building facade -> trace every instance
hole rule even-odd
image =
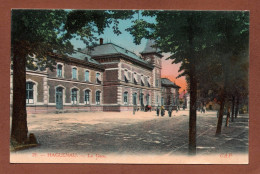
[[[161,82],[161,60],[162,56],[159,50],[153,47],[154,43],[149,40],[143,52],[138,56],[134,53],[113,43],[109,43],[103,44],[103,42],[91,49],[87,49],[76,51],[72,54],[60,55],[54,52],[51,56],[55,60],[57,64],[54,70],[47,69],[43,71],[33,71],[27,70],[26,94],[27,112],[30,113],[55,112],[106,111],[122,111],[133,110],[134,106],[143,109],[145,105],[156,106],[164,104],[164,99],[168,100],[167,95],[178,94],[173,90],[168,93],[162,93],[163,79]],[[171,97],[170,104],[175,104]],[[12,98],[12,82],[11,84],[11,100]],[[165,88],[170,88],[166,84]]]
[[[162,91],[162,95],[161,102],[166,108],[166,110],[169,106],[173,106],[175,110],[177,105],[178,107],[179,103],[179,91],[180,87],[179,86],[175,84],[167,78],[161,78]]]

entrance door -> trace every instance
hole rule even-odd
[[[63,88],[59,87],[56,89],[56,108],[59,109],[63,109]]]

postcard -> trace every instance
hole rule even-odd
[[[248,164],[249,128],[248,90],[249,60],[249,11],[191,11],[169,10],[89,10],[12,9],[11,23],[10,126],[10,163],[106,163],[129,164]]]

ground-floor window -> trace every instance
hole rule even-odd
[[[72,88],[71,95],[71,103],[73,104],[77,104],[77,99],[78,101],[77,96],[78,90],[74,88],[73,90]]]
[[[149,105],[149,97],[150,97],[148,93],[146,96],[147,105]]]
[[[133,96],[133,105],[137,105],[137,93],[134,93]]]
[[[26,82],[26,103],[29,104],[33,104],[34,102],[34,89],[33,88],[35,84],[32,82]]]
[[[164,105],[164,98],[162,96],[161,101],[161,105]]]
[[[85,102],[86,104],[90,104],[90,90],[85,90]]]
[[[128,104],[128,92],[124,92],[124,103],[125,105]]]
[[[143,93],[141,93],[140,96],[140,103],[142,107],[144,105],[143,100]]]
[[[100,103],[100,96],[101,92],[100,91],[96,91],[96,104],[99,105]]]

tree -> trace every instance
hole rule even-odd
[[[219,42],[216,45],[215,56],[219,57],[222,67],[222,72],[221,70],[222,78],[222,83],[220,95],[220,108],[218,122],[217,126],[216,135],[220,135],[221,131],[225,99],[229,99],[231,93],[238,91],[233,89],[235,85],[240,82],[243,87],[247,88],[246,86],[248,85],[246,77],[248,73],[248,47],[249,41],[248,43],[249,37],[249,12],[235,12],[224,12],[223,11],[224,15],[220,16],[216,19],[216,27],[215,27]]]
[[[48,68],[52,68],[54,61],[47,56],[47,53],[53,50],[57,50],[61,53],[66,51],[67,52],[71,52],[73,48],[68,39],[63,38],[62,28],[62,24],[66,22],[66,16],[67,12],[60,10],[12,10],[11,39],[11,47],[13,66],[13,106],[12,119],[11,138],[20,143],[25,143],[27,140],[28,127],[27,129],[26,97],[26,67],[32,69],[37,69],[37,65],[34,63],[36,62],[42,67]]]
[[[59,55],[64,55],[64,53],[73,53],[73,47],[70,41],[73,38],[78,37],[84,41],[88,45],[93,44],[96,40],[95,36],[102,33],[105,27],[107,27],[113,24],[114,33],[120,34],[118,27],[118,19],[123,19],[130,18],[132,13],[131,11],[86,11],[80,10],[76,11],[62,10],[12,10],[12,17],[11,42],[12,61],[13,63],[13,106],[12,119],[11,138],[18,143],[26,143],[28,131],[27,124],[27,118],[25,98],[26,90],[25,86],[26,82],[26,67],[35,70],[39,68],[43,69],[46,68],[54,69],[55,61],[48,55],[55,50]]]
[[[209,90],[218,93],[214,95],[220,100],[220,108],[217,132],[218,132],[222,121],[225,102],[230,75],[228,66],[231,64],[237,49],[244,53],[247,44],[246,39],[248,36],[248,25],[246,13],[240,12],[232,12],[228,13],[224,12],[188,11],[144,11],[142,16],[150,16],[156,18],[156,23],[149,23],[143,20],[136,20],[133,26],[127,29],[134,37],[134,43],[139,44],[142,38],[154,39],[156,43],[155,47],[157,47],[163,52],[171,53],[171,56],[167,59],[173,59],[173,63],[182,63],[179,72],[182,73],[178,76],[186,76],[191,99],[190,103],[189,126],[189,154],[196,154],[196,111],[197,95],[198,91],[208,94]],[[239,39],[235,38],[239,35]]]
[[[127,30],[135,37],[134,42],[139,44],[142,38],[154,39],[156,42],[155,46],[159,48],[162,52],[167,52],[172,54],[168,59],[173,59],[173,63],[182,63],[179,72],[181,72],[180,76],[186,76],[188,80],[189,84],[189,89],[191,101],[190,100],[189,129],[189,154],[196,154],[196,113],[197,105],[196,107],[197,97],[197,86],[199,78],[199,67],[203,56],[202,55],[207,47],[211,47],[211,40],[213,35],[209,35],[209,26],[211,26],[212,20],[211,21],[212,13],[208,12],[202,12],[188,11],[184,12],[178,11],[144,11],[143,14],[145,16],[151,16],[156,18],[156,24],[149,23],[143,20],[139,20],[135,21],[135,25]]]

